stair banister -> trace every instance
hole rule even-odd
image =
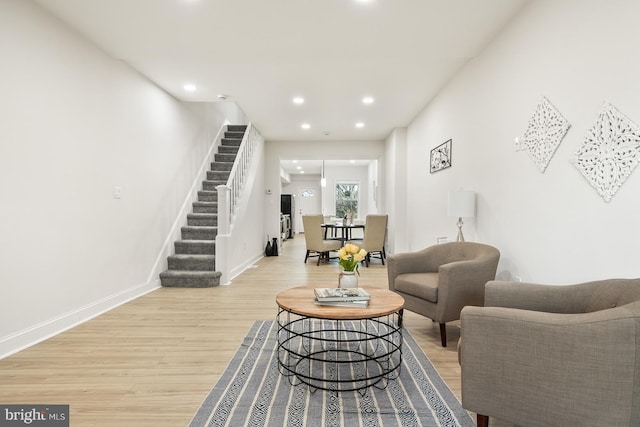
[[[251,165],[254,153],[258,144],[262,137],[258,131],[250,122],[244,135],[226,185],[222,185],[216,186],[218,202],[218,233],[216,237],[216,270],[222,274],[221,279],[221,283],[228,283],[230,278],[229,275],[229,248],[231,243],[230,239],[233,232],[233,224],[238,202],[248,174],[248,169]]]

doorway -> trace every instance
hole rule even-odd
[[[320,187],[311,187],[307,186],[305,187],[300,187],[296,198],[298,203],[296,215],[296,233],[303,233],[304,229],[302,219],[302,214],[317,214],[321,212],[321,206]]]

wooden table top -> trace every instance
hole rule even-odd
[[[376,288],[363,286],[361,287],[369,292],[371,297],[367,308],[347,307],[319,306],[314,303],[315,296],[313,288],[317,288],[328,287],[326,286],[302,286],[289,289],[279,293],[276,297],[276,301],[279,307],[289,312],[304,316],[323,319],[338,320],[356,320],[373,318],[395,313],[402,309],[404,305],[404,298],[401,296],[387,289]]]

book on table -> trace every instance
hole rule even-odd
[[[315,299],[315,304],[321,306],[341,307],[358,308],[367,308],[369,302],[368,300],[352,301],[320,301],[317,299]]]
[[[342,302],[365,301],[370,301],[370,294],[365,290],[361,288],[314,288],[316,302]]]

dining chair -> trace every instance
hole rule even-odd
[[[385,264],[386,253],[385,250],[385,241],[388,219],[388,215],[367,215],[365,221],[364,236],[362,242],[361,247],[367,251],[367,255],[365,258],[365,264],[368,267],[372,257],[380,259],[383,265]]]
[[[302,216],[306,246],[306,253],[304,262],[306,263],[310,256],[316,256],[311,253],[317,254],[318,258],[317,266],[320,264],[321,259],[325,258],[328,259],[330,251],[335,251],[339,250],[341,246],[341,242],[337,240],[325,240],[322,226],[324,218],[320,213],[316,215],[304,215]]]

